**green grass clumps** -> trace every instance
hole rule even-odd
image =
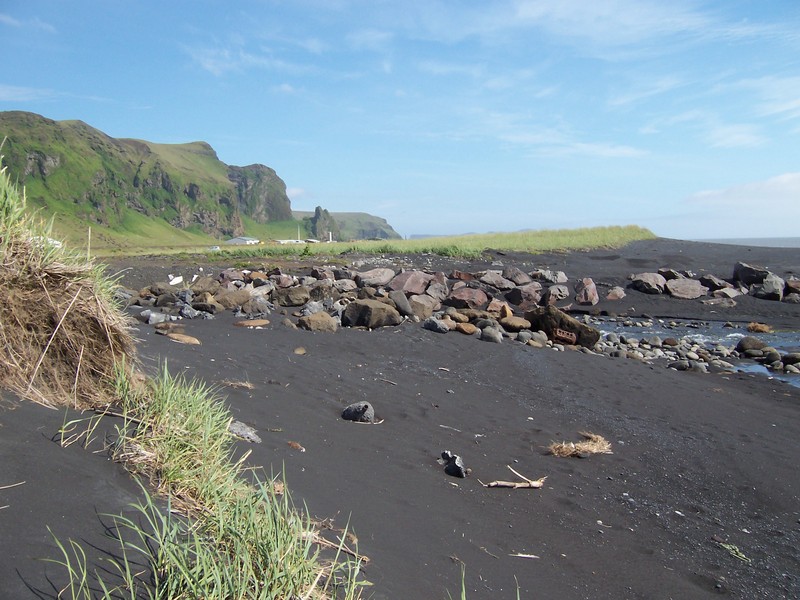
[[[71,598],[100,598],[200,599],[204,600],[310,598],[358,598],[365,582],[357,580],[361,558],[350,558],[354,553],[345,545],[345,531],[337,543],[322,539],[311,519],[298,513],[282,483],[274,479],[246,481],[244,456],[234,461],[230,413],[207,385],[171,376],[165,365],[159,377],[139,385],[121,371],[116,381],[124,424],[119,429],[112,455],[140,478],[148,481],[158,494],[168,500],[165,508],[143,488],[144,500],[134,505],[138,518],[113,516],[112,536],[119,542],[120,551],[104,559],[109,566],[92,572],[83,548],[77,542],[56,540],[62,558],[50,560],[66,569]],[[332,548],[325,558],[320,551],[323,547]]]

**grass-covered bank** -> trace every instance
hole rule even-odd
[[[634,225],[571,229],[530,231],[507,233],[477,234],[404,240],[365,240],[346,242],[295,244],[266,243],[255,246],[220,246],[219,250],[210,251],[208,247],[132,248],[114,253],[114,257],[152,255],[188,256],[201,254],[218,259],[272,257],[280,258],[305,257],[332,257],[349,254],[431,254],[455,258],[476,259],[489,250],[535,253],[613,248],[621,247],[631,242],[657,238],[650,230]]]
[[[142,518],[135,522],[118,516],[111,531],[119,537],[120,551],[116,557],[106,557],[106,568],[91,571],[85,548],[71,540],[56,540],[62,556],[51,559],[64,566],[68,581],[59,598],[231,599],[236,598],[357,598],[361,587],[355,583],[359,560],[344,560],[346,547],[334,545],[324,560],[319,549],[324,544],[310,520],[295,509],[280,482],[268,480],[252,483],[241,458],[234,458],[228,409],[206,385],[171,377],[165,368],[159,377],[149,380],[138,372],[130,323],[113,301],[114,283],[103,275],[103,267],[49,240],[50,228],[25,212],[25,197],[2,168],[0,172],[0,338],[0,386],[37,402],[116,414],[122,418],[112,455],[149,487],[139,507]],[[154,501],[151,492],[167,502]]]

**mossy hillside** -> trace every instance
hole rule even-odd
[[[181,144],[160,144],[134,139],[114,139],[81,121],[54,121],[28,112],[0,112],[0,135],[6,138],[4,152],[9,172],[27,191],[30,206],[41,210],[44,216],[54,216],[54,234],[73,243],[84,243],[90,226],[97,243],[131,245],[129,238],[141,237],[140,220],[130,218],[133,213],[164,222],[166,226],[157,228],[158,238],[149,240],[155,247],[186,241],[174,229],[202,234],[204,244],[229,236],[246,234],[242,219],[246,217],[259,224],[292,219],[290,202],[285,192],[285,184],[271,168],[261,165],[231,167],[220,161],[211,146],[204,142]]]

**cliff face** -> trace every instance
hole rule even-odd
[[[26,190],[28,202],[45,213],[65,215],[80,223],[93,224],[122,232],[140,222],[131,215],[139,214],[152,219],[162,219],[174,227],[185,230],[198,230],[216,237],[240,235],[244,233],[243,216],[260,223],[293,219],[285,184],[273,169],[263,165],[229,166],[219,160],[213,148],[204,142],[168,145],[138,140],[112,138],[80,121],[54,121],[29,112],[0,112],[0,138],[7,138],[2,150],[4,165]]]

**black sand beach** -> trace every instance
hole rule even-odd
[[[520,598],[702,598],[723,595],[734,598],[797,598],[800,594],[800,479],[796,463],[800,433],[800,388],[757,375],[682,373],[637,361],[534,348],[509,341],[495,345],[454,333],[439,335],[411,323],[373,331],[341,329],[333,335],[286,328],[277,313],[265,329],[234,328],[231,313],[206,321],[186,321],[186,332],[202,341],[200,347],[176,344],[144,324],[138,327],[139,351],[146,369],[154,373],[166,359],[170,369],[218,386],[235,417],[258,430],[262,444],[237,443],[251,465],[285,478],[296,502],[316,518],[353,529],[368,560],[363,575],[374,584],[364,595],[376,598],[458,598],[463,566],[468,598],[515,598],[518,585]],[[0,491],[0,537],[4,550],[0,566],[0,598],[51,598],[62,583],[54,566],[37,559],[59,556],[47,530],[113,551],[104,534],[102,513],[118,513],[137,497],[138,486],[102,452],[103,435],[113,432],[113,418],[97,429],[96,454],[74,445],[64,450],[51,440],[64,420],[64,412],[21,403],[6,395],[0,413],[0,487],[25,482]],[[632,244],[622,249],[531,256],[493,252],[488,260],[467,263],[435,257],[385,257],[387,261],[413,261],[418,268],[478,270],[499,262],[527,270],[542,266],[565,271],[572,281],[582,276],[624,287],[629,274],[669,267],[729,277],[736,260],[765,266],[782,277],[800,274],[800,250],[741,247],[660,239]],[[800,306],[745,297],[728,309],[631,291],[625,299],[593,307],[610,314],[746,322],[756,320],[779,328],[800,329]],[[200,264],[165,260],[129,262],[121,283],[133,289],[165,278],[168,272],[190,276]],[[603,434],[612,444],[613,454],[567,459],[546,454],[550,441],[579,440],[581,430]],[[360,400],[371,401],[382,424],[355,424],[339,419],[342,407]],[[517,479],[507,466],[532,479],[547,477],[542,489],[491,489],[480,482]],[[445,449],[460,455],[472,472],[465,480],[447,476],[437,459]],[[252,390],[225,385],[235,381],[252,383]]]

